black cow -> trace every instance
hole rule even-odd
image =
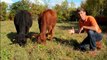
[[[21,11],[17,12],[14,18],[14,23],[17,33],[16,37],[15,35],[15,40],[16,40],[18,44],[19,42],[19,45],[25,45],[26,41],[26,37],[28,33],[30,28],[32,25],[32,19],[31,15],[28,11],[24,10],[19,10]]]

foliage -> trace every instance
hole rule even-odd
[[[44,0],[42,1],[46,4],[44,5],[38,3],[40,3],[39,0],[35,1],[35,3],[31,3],[27,0],[22,0],[20,1],[19,1],[15,3],[14,3],[10,6],[9,13],[9,19],[12,20],[13,20],[14,16],[16,13],[17,12],[20,10],[28,10],[32,15],[33,20],[37,20],[40,13],[42,13],[45,9],[49,8],[48,2],[49,4],[50,0]],[[70,20],[71,21],[72,20],[71,17],[73,14],[71,12],[75,10],[75,5],[72,1],[69,5],[67,1],[68,0],[64,0],[61,4],[62,5],[57,5],[52,8],[53,9],[57,11],[58,16],[58,20],[59,22],[63,21],[61,22],[65,21],[69,21]]]
[[[104,8],[102,14],[103,12],[103,15],[107,16],[107,0],[104,0]]]
[[[58,3],[54,8],[57,12],[58,16],[58,20],[59,22],[63,21],[67,21],[71,20],[70,17],[71,16],[72,16],[71,12],[76,9],[74,8],[76,7],[72,7],[76,4],[73,4],[73,2],[72,2],[70,7],[67,1],[67,0],[64,1],[60,4],[62,5],[58,5]]]
[[[75,10],[71,12],[72,15],[70,17],[71,20],[69,21],[75,21],[79,20],[79,18],[77,14],[76,10]]]
[[[15,14],[18,10],[27,10],[32,14],[32,18],[35,20],[37,20],[40,13],[41,13],[46,9],[50,7],[49,5],[50,1],[51,0],[41,0],[44,2],[44,6],[43,4],[40,4],[39,0],[35,0],[35,3],[30,3],[29,0],[23,0],[19,1],[15,3],[13,3],[10,7],[9,5],[10,8],[8,13],[6,12],[7,10],[6,9],[8,8],[6,3],[2,2],[0,4],[1,13],[0,14],[0,19],[3,20],[8,20],[9,17],[10,21],[11,19],[12,21]],[[58,15],[58,20],[59,22],[68,21],[74,21],[78,19],[75,13],[76,7],[74,3],[73,2],[69,3],[68,4],[67,0],[64,0],[60,5],[56,4],[55,7],[54,5],[52,9],[56,10]],[[98,16],[107,16],[107,0],[84,0],[86,1],[81,3],[81,7],[85,8],[87,11],[89,15]]]
[[[30,2],[27,0],[21,0],[23,1],[19,1],[15,3],[14,2],[10,8],[10,15],[9,16],[10,20],[13,20],[13,18],[16,12],[20,10],[26,10],[30,12],[32,16],[33,19],[36,20],[37,20],[40,13],[42,13],[42,11],[44,11],[46,7],[46,6],[41,5],[37,2],[38,0],[36,2],[36,4],[32,3],[28,3]]]
[[[39,13],[41,13],[45,10],[46,6],[41,5],[32,3],[33,4],[29,4],[31,5],[30,13],[32,14],[32,18],[35,20],[37,20],[39,15],[41,14]]]
[[[0,2],[0,21],[8,20],[7,19],[7,7],[8,7],[6,3],[4,2]]]
[[[84,2],[82,2],[81,7],[85,8],[87,11],[89,15],[97,16],[106,15],[103,13],[107,12],[104,10],[107,8],[107,4],[104,3],[107,2],[107,0],[87,0]],[[106,5],[106,6],[105,7],[105,5]]]
[[[14,2],[10,8],[10,12],[9,17],[10,20],[13,20],[13,18],[17,11],[18,12],[20,10],[28,10],[29,11],[30,10],[29,3],[28,1],[22,0],[23,1],[19,1],[15,3]]]

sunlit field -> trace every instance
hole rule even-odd
[[[89,51],[84,52],[80,51],[78,50],[80,49],[77,49],[79,43],[83,41],[82,40],[88,35],[86,33],[78,34],[70,34],[68,33],[68,29],[70,29],[72,27],[76,28],[77,30],[78,24],[77,22],[71,22],[57,23],[55,28],[55,32],[54,36],[53,41],[48,41],[47,39],[47,43],[46,46],[39,44],[38,45],[36,41],[35,43],[32,39],[28,38],[25,47],[22,47],[17,44],[13,44],[12,41],[11,42],[13,36],[15,36],[16,32],[13,21],[0,21],[0,31],[1,29],[0,34],[0,60],[107,60],[107,40],[104,32],[103,34],[103,38],[102,43],[103,47],[102,49],[97,51],[97,55],[95,56],[91,56],[89,53]],[[33,21],[33,24],[30,30],[30,34],[31,32],[35,33],[39,33],[39,30],[37,21]],[[102,28],[103,30],[103,26],[101,26]],[[33,48],[34,47],[36,48]]]

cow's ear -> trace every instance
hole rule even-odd
[[[16,38],[17,40],[16,36],[12,36],[14,37],[10,40],[14,43],[16,43]]]
[[[13,38],[12,41],[15,41],[15,38]]]

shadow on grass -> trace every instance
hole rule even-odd
[[[12,43],[9,44],[13,44],[17,42],[14,41],[14,39],[16,35],[16,33],[15,32],[11,32],[7,34],[7,36]]]
[[[18,33],[12,32],[11,32],[7,34],[7,36],[12,43],[10,43],[10,45],[19,43],[15,40],[15,38],[17,34]],[[34,42],[36,42],[36,38],[32,38],[32,37],[34,34],[37,35],[39,34],[34,32],[30,32],[28,33],[26,38],[30,38],[32,42],[36,43]]]
[[[55,41],[60,43],[63,44],[73,47],[74,50],[78,50],[79,48],[79,43],[77,42],[78,41],[73,39],[69,40],[62,39],[55,37],[54,36]]]

